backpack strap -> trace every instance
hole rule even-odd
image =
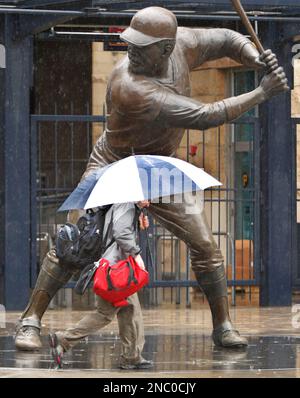
[[[113,237],[109,244],[107,244],[107,241],[109,233],[111,230],[113,226],[113,208],[112,210],[111,219],[107,227],[107,231],[106,232],[105,237],[103,237],[103,242],[105,245],[102,251],[102,254],[105,253],[108,248],[115,242],[115,238]],[[111,204],[109,208],[113,206]],[[108,208],[107,212],[109,210]]]
[[[93,278],[95,273],[99,266],[99,264],[97,263],[94,263],[87,265],[81,273],[79,278],[75,286],[75,292],[80,295],[83,295],[89,284]]]

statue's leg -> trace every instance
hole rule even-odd
[[[79,271],[75,269],[74,271],[59,262],[56,256],[55,250],[51,250],[46,256],[43,262],[37,281],[29,302],[17,325],[16,331],[15,344],[18,349],[23,350],[35,350],[41,347],[40,335],[41,323],[41,319],[50,302],[59,289],[63,287],[69,280],[74,273]],[[103,143],[101,137],[94,148],[89,162],[81,180],[88,176],[93,170],[106,165],[115,159],[107,157],[103,158]],[[75,224],[82,214],[81,210],[73,210],[68,213],[68,221]]]
[[[54,249],[53,249],[48,252],[43,261],[36,284],[28,304],[17,324],[16,330],[15,343],[17,349],[24,350],[36,350],[41,347],[40,334],[42,317],[52,299],[60,288],[62,288],[69,280],[76,270],[70,270],[70,268],[59,262]],[[68,220],[75,224],[81,213],[80,211],[73,211],[68,214]]]
[[[45,257],[41,267],[37,281],[28,304],[21,317],[18,323],[15,341],[16,348],[23,350],[35,350],[41,347],[40,335],[41,321],[43,315],[52,299],[60,288],[64,286],[68,282],[72,275],[69,269],[60,264],[55,254],[55,250],[51,250]]]
[[[223,258],[216,244],[209,226],[206,219],[201,193],[199,193],[196,198],[191,194],[185,194],[180,201],[181,196],[173,197],[171,203],[152,203],[149,209],[155,218],[167,229],[185,242],[191,250],[191,256],[192,268],[195,274],[198,284],[206,296],[209,303],[212,315],[213,329],[213,341],[217,346],[230,347],[239,347],[248,345],[246,339],[242,338],[232,325],[229,313],[229,308],[226,277]]]
[[[204,261],[202,255],[201,266],[199,270],[199,251],[191,249],[191,255],[192,267],[199,285],[206,297],[209,303],[212,315],[213,329],[212,337],[215,345],[225,347],[238,347],[247,346],[247,340],[239,335],[238,331],[234,330],[230,317],[229,311],[229,307],[225,269],[223,262],[217,267],[215,261],[218,256],[218,248],[215,252],[214,256],[210,258],[208,256]],[[203,268],[204,266],[208,268]]]

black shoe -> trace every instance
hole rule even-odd
[[[153,367],[154,366],[152,361],[149,361],[143,358],[142,357],[141,361],[135,364],[124,363],[120,364],[120,368],[124,370],[134,370],[149,369]]]
[[[54,333],[50,334],[49,335],[49,343],[51,350],[51,354],[54,362],[56,366],[56,369],[62,369],[63,365],[62,356],[63,358],[63,350],[62,346],[59,345],[57,335]]]

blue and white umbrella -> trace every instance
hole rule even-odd
[[[152,200],[159,198],[197,190],[204,190],[209,187],[223,185],[203,170],[189,163],[179,159],[165,156],[147,155],[133,155],[98,169],[93,172],[86,177],[69,196],[59,209],[61,211],[75,209],[87,209],[109,204],[116,203],[136,202],[147,199]]]

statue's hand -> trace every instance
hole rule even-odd
[[[269,73],[276,70],[278,67],[279,66],[277,57],[276,56],[269,48],[268,50],[266,50],[259,56],[259,60],[265,68],[267,73]]]
[[[288,81],[282,67],[277,67],[276,69],[269,73],[265,75],[260,84],[260,86],[264,94],[264,99],[268,99],[272,97],[281,93],[289,90],[288,84]]]
[[[253,44],[249,43],[243,47],[242,56],[242,61],[244,65],[253,68],[265,68],[266,72],[269,73],[274,70],[278,68],[278,61],[276,56],[270,49],[266,50],[261,54],[256,49]]]

